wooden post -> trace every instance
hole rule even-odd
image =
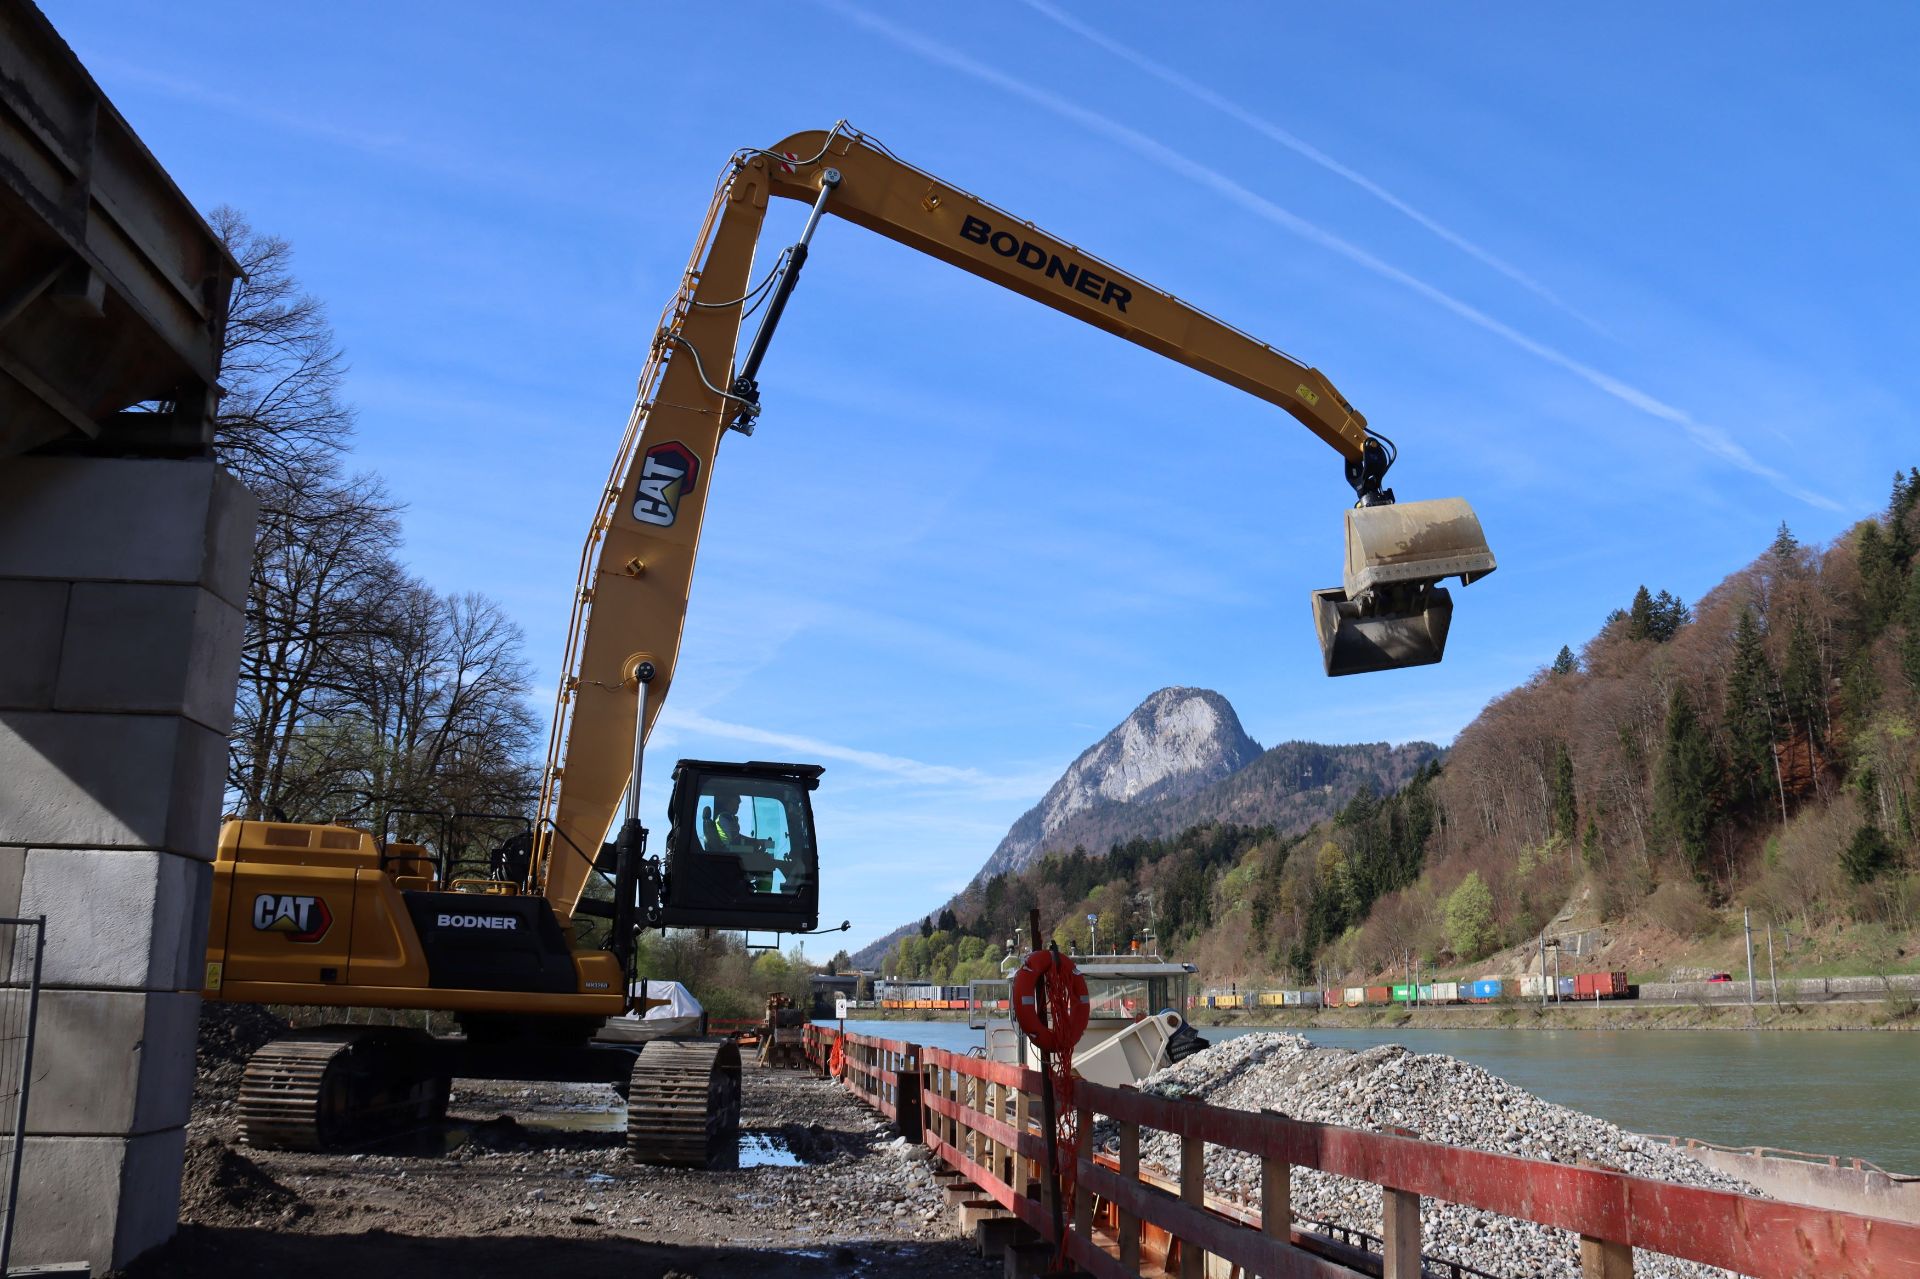
[[[1128,1273],[1137,1274],[1140,1269],[1140,1220],[1122,1206],[1118,1215],[1119,1243],[1119,1260],[1121,1268]],[[1120,1129],[1120,1176],[1130,1184],[1138,1182],[1140,1147],[1140,1129],[1138,1123],[1122,1122]]]
[[[1634,1272],[1633,1250],[1629,1244],[1611,1242],[1588,1236],[1582,1236],[1580,1242],[1580,1255],[1582,1279],[1631,1279]]]
[[[995,1136],[989,1135],[986,1139],[985,1148],[987,1159],[985,1165],[996,1178],[1006,1181],[1007,1175],[1003,1168],[1004,1148]],[[996,1119],[1002,1119],[1004,1111],[1003,1103],[1004,1097],[1003,1085],[990,1080],[984,1087],[986,1113]]]
[[[1419,1196],[1415,1193],[1383,1186],[1383,1279],[1421,1279],[1421,1252],[1419,1206]]]
[[[1015,1094],[1015,1112],[1013,1124],[1016,1134],[1023,1137],[1028,1134],[1031,1120],[1031,1095],[1021,1088]],[[1014,1162],[1012,1183],[1015,1195],[1025,1198],[1029,1187],[1029,1168],[1026,1156],[1016,1145],[1013,1155]]]
[[[1091,1240],[1093,1208],[1093,1196],[1081,1175],[1081,1165],[1092,1163],[1092,1134],[1094,1115],[1089,1103],[1081,1102],[1077,1110],[1076,1138],[1074,1154],[1075,1166],[1073,1174],[1075,1186],[1073,1229],[1076,1236],[1083,1240]]]
[[[1267,1156],[1262,1161],[1261,1204],[1262,1232],[1269,1237],[1285,1240],[1291,1237],[1291,1166],[1284,1160]],[[1279,1118],[1285,1118],[1283,1112],[1273,1109],[1265,1109],[1262,1113]]]
[[[1181,1201],[1199,1209],[1204,1209],[1205,1166],[1204,1162],[1205,1144],[1203,1140],[1185,1135],[1181,1136]],[[1205,1253],[1188,1239],[1180,1242],[1180,1279],[1205,1279]],[[1420,1279],[1416,1271],[1406,1279]]]
[[[1582,1279],[1630,1279],[1634,1272],[1633,1250],[1630,1244],[1613,1242],[1595,1237],[1582,1235],[1580,1241],[1580,1255]],[[1604,1163],[1583,1158],[1577,1161],[1579,1166],[1617,1173],[1620,1169]],[[1690,1147],[1695,1143],[1689,1140]]]

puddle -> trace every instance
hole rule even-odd
[[[623,1110],[585,1109],[566,1109],[562,1110],[539,1110],[524,1112],[516,1116],[521,1126],[530,1129],[561,1132],[626,1132],[626,1116]]]
[[[805,1162],[788,1145],[785,1138],[778,1134],[744,1131],[740,1134],[738,1168],[769,1167],[798,1167]]]

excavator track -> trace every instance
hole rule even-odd
[[[660,1040],[647,1043],[634,1063],[629,1083],[627,1144],[630,1156],[641,1163],[703,1169],[724,1167],[737,1158],[741,1105],[741,1065],[738,1047],[730,1041],[714,1042]]]
[[[258,1148],[310,1151],[324,1151],[393,1135],[445,1118],[450,1080],[425,1073],[427,1037],[417,1032],[385,1028],[327,1028],[270,1042],[250,1056],[242,1077],[237,1106],[243,1141]]]

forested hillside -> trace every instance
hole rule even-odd
[[[1022,875],[989,879],[889,956],[891,967],[963,980],[996,959],[1013,925],[1037,904],[1063,944],[1087,945],[1085,913],[1098,913],[1101,949],[1154,929],[1166,951],[1199,964],[1208,979],[1331,980],[1389,971],[1410,955],[1439,968],[1476,963],[1541,934],[1578,926],[1599,936],[1605,962],[1633,968],[1734,933],[1743,907],[1795,937],[1864,936],[1880,940],[1859,952],[1864,968],[1907,963],[1920,922],[1920,838],[1913,809],[1920,768],[1920,469],[1896,478],[1888,510],[1825,547],[1804,546],[1784,524],[1770,547],[1691,607],[1664,590],[1641,589],[1576,653],[1568,647],[1524,685],[1496,699],[1458,736],[1443,766],[1423,763],[1395,793],[1362,791],[1306,835],[1280,836],[1270,824],[1194,824],[1179,835],[1128,841],[1103,857],[1051,854]],[[1259,762],[1187,802],[1261,784]],[[1190,812],[1195,823],[1236,815],[1227,804]]]

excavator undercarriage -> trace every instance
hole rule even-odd
[[[611,1084],[627,1101],[627,1151],[637,1162],[695,1168],[724,1167],[735,1149],[740,1117],[741,1065],[737,1046],[728,1041],[656,1041],[640,1044],[488,1045],[401,1028],[328,1027],[275,1040],[255,1052],[244,1070],[237,1106],[243,1140],[261,1148],[312,1151],[347,1149],[441,1122],[446,1115],[452,1078]]]

